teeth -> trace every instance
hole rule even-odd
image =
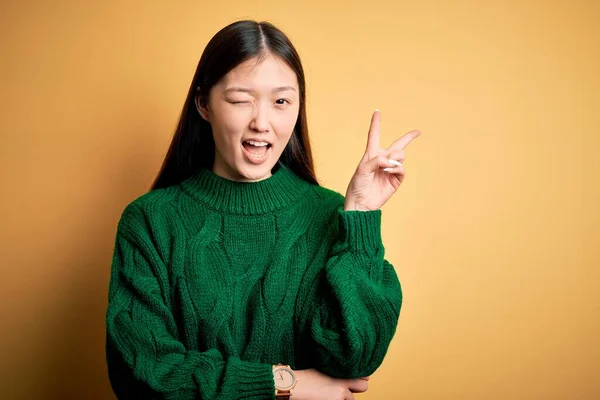
[[[260,146],[258,147],[266,146],[269,144],[266,142],[259,142],[251,140],[246,141],[246,142],[254,146]]]

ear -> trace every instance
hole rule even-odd
[[[203,119],[207,121],[208,122],[210,122],[210,112],[207,106],[203,106],[202,104],[201,95],[197,94],[195,97],[195,105],[197,110]]]

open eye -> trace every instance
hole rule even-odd
[[[287,101],[288,105],[290,102],[286,99],[285,99],[281,98],[283,99],[278,99],[276,102],[277,105],[284,105]]]

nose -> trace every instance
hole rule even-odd
[[[250,126],[251,129],[258,132],[266,132],[269,130],[268,111],[268,106],[264,104],[259,104],[254,107],[253,115]]]

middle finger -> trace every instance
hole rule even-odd
[[[420,136],[420,131],[418,130],[413,130],[403,135],[399,138],[394,141],[387,150],[398,150],[403,149],[413,140],[419,136]]]

